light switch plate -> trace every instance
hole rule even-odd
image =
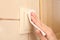
[[[21,34],[30,33],[32,32],[32,26],[29,22],[28,18],[27,13],[30,9],[26,8],[20,8],[20,29],[19,33]]]

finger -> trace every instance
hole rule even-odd
[[[37,23],[37,21],[35,17],[33,16],[31,16],[31,21],[32,19],[33,23]]]
[[[33,16],[31,16],[31,18],[32,22],[38,26],[38,28],[41,24],[38,18],[36,18]]]
[[[31,16],[34,16],[32,17],[37,18],[37,15],[33,12],[31,12]]]
[[[46,29],[44,25],[43,26],[41,22],[40,21],[39,19],[38,21],[37,15],[36,17],[35,13],[31,13],[32,16],[31,17],[33,23],[35,24],[45,32],[46,32]]]
[[[32,16],[31,15],[31,19],[34,24],[38,26],[40,25],[37,19]]]
[[[47,40],[47,38],[43,36],[39,30],[37,30],[35,31],[36,35],[38,35],[41,40]]]

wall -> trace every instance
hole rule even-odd
[[[50,4],[48,4],[47,17],[47,25],[51,27],[55,33],[58,39],[60,39],[60,17],[59,19],[60,15],[60,10],[59,12],[60,8],[60,4],[59,6],[60,2],[59,0],[52,0],[54,1],[51,0],[47,2]]]
[[[21,13],[20,15],[20,8],[22,7],[26,8],[30,8],[36,10],[36,12],[39,16],[39,0],[0,0],[0,40],[36,40],[34,35],[32,34],[34,33],[25,33],[27,34],[24,33],[23,35],[19,34],[20,26],[19,27],[20,23],[19,22],[21,18],[20,17]],[[24,16],[23,15],[23,17],[24,17]]]
[[[54,30],[58,38],[60,39],[60,0],[53,0],[53,15],[52,13],[53,17],[52,15],[53,19],[52,18],[53,21],[53,27],[52,27]]]
[[[60,5],[60,0],[41,0],[40,4],[41,8],[40,6],[41,11],[40,9],[41,15],[40,13],[41,19],[41,21],[44,21],[42,22],[48,25],[48,26],[52,28],[56,35],[59,40],[60,38],[60,7],[59,3]]]

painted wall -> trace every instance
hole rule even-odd
[[[36,40],[35,37],[34,35],[33,37],[33,33],[29,33],[23,34],[24,35],[19,34],[20,27],[19,24],[20,26],[19,20],[20,22],[20,16],[18,15],[22,15],[18,13],[20,13],[20,9],[19,11],[20,7],[28,8],[31,9],[29,8],[36,10],[36,12],[39,16],[39,0],[0,0],[0,40]],[[23,17],[24,17],[24,16],[23,15]]]
[[[54,1],[51,0],[47,2],[49,2],[47,9],[48,7],[47,14],[47,25],[51,27],[55,33],[58,39],[60,39],[60,0],[52,0]]]
[[[56,35],[59,40],[60,38],[60,0],[48,0],[44,1],[46,0],[40,0],[43,2],[40,2],[41,9],[40,7],[41,11],[41,16],[40,14],[41,18],[42,22],[43,20],[43,23],[47,24],[48,26],[52,28]]]
[[[53,19],[52,18],[53,21],[53,27],[52,27],[54,30],[58,38],[60,39],[60,0],[52,0],[54,1],[53,4],[53,15],[52,13],[53,17],[52,15]]]

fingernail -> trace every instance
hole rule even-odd
[[[31,12],[31,17],[33,14],[33,12]]]

